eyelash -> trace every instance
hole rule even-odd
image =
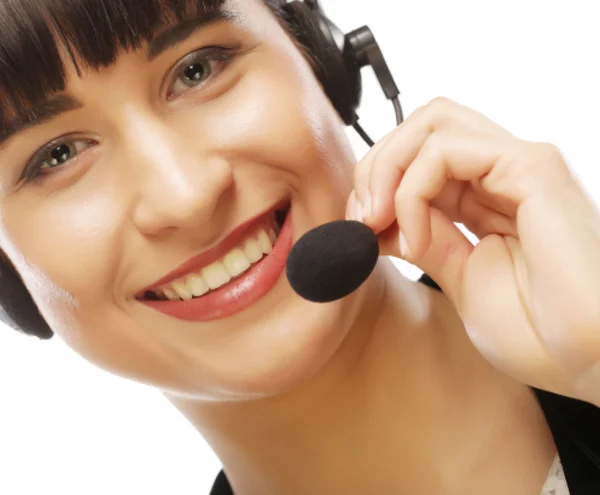
[[[169,88],[176,84],[187,69],[198,64],[209,63],[208,76],[195,86],[189,86],[190,90],[201,88],[220,74],[230,61],[240,52],[236,49],[214,46],[209,46],[196,51],[186,56],[167,77],[171,80]],[[48,155],[66,145],[70,148],[75,148],[76,153],[74,157],[69,158],[57,167],[45,167],[50,170],[54,168],[65,168],[64,165],[77,159],[80,152],[95,144],[95,140],[87,139],[76,140],[67,136],[52,141],[40,148],[28,162],[22,174],[21,180],[27,182],[33,182],[45,175],[49,175],[54,172],[43,172],[45,163],[55,159]],[[78,149],[77,143],[86,143],[86,147],[82,150]],[[167,93],[167,99],[171,100],[173,96],[170,89]]]

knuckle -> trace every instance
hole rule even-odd
[[[441,109],[445,109],[450,107],[454,105],[454,104],[453,100],[443,96],[437,96],[430,101],[429,104],[432,107],[436,107]]]
[[[531,160],[532,164],[546,167],[549,165],[555,165],[564,164],[564,159],[561,151],[557,146],[552,143],[544,142],[529,142],[527,147],[528,149],[527,155]]]
[[[434,132],[428,136],[424,143],[422,148],[428,155],[435,154],[439,154],[444,146],[446,139],[445,135],[440,132]]]
[[[417,156],[421,166],[429,170],[438,166],[445,161],[446,137],[443,133],[435,132],[428,136]]]
[[[433,133],[433,132],[449,123],[452,112],[456,109],[457,105],[454,101],[442,96],[440,96],[431,100],[426,107],[425,111],[427,115],[426,119],[428,123],[429,132]]]
[[[542,142],[528,142],[524,157],[527,163],[524,173],[530,180],[533,187],[539,187],[540,181],[546,178],[555,177],[562,177],[563,180],[570,176],[570,171],[567,163],[558,147],[552,143]]]
[[[399,212],[403,211],[403,205],[407,198],[408,197],[405,183],[401,183],[397,190],[395,191],[394,196],[394,204]]]

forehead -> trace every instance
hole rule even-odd
[[[226,17],[233,14],[228,9],[227,0],[45,0],[41,2],[31,2],[0,0],[0,58],[2,65],[0,72],[0,133],[8,132],[9,121],[33,119],[32,109],[50,95],[64,90],[66,85],[65,55],[79,71],[81,66],[95,70],[112,65],[121,51],[135,50],[152,40],[159,31],[166,26],[187,20]]]

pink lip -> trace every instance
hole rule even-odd
[[[268,210],[258,215],[237,227],[218,244],[193,257],[163,277],[138,292],[135,297],[142,298],[147,291],[169,284],[187,275],[192,272],[198,272],[203,268],[218,260],[237,245],[238,245],[248,232],[257,227],[262,220],[276,211],[285,207],[289,202],[285,201]]]
[[[205,321],[228,317],[245,309],[268,293],[274,286],[279,279],[284,270],[286,261],[292,246],[292,213],[290,209],[271,253],[265,257],[242,275],[220,288],[195,299],[185,301],[141,300],[143,304],[162,313],[182,320],[193,321]]]

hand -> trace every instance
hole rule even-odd
[[[600,212],[578,184],[558,149],[554,145],[521,140],[475,111],[443,98],[437,98],[416,111],[402,124],[377,143],[355,168],[355,188],[348,203],[348,218],[363,220],[378,236],[382,254],[400,257],[419,267],[437,282],[457,310],[474,345],[495,366],[524,383],[600,405]],[[453,222],[461,223],[480,240],[475,247]]]

